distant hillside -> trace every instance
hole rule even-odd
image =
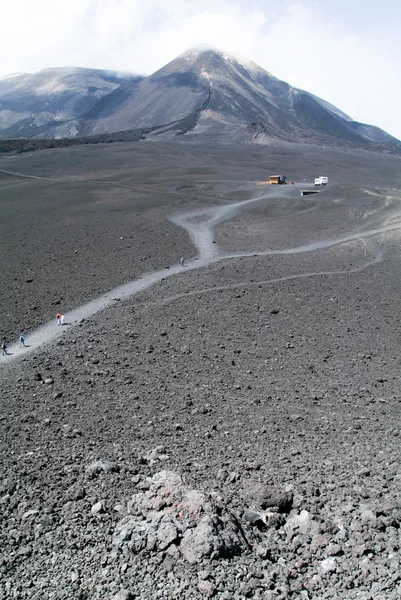
[[[79,119],[101,101],[104,96],[108,96],[116,89],[125,83],[133,83],[141,79],[141,76],[113,73],[108,71],[71,67],[45,69],[34,74],[18,73],[0,78],[0,137],[23,137],[27,138],[50,137],[56,138],[67,137],[74,137],[79,134],[82,124]]]

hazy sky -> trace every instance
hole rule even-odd
[[[150,74],[189,48],[199,44],[211,45],[229,53],[238,54],[251,59],[277,77],[315,94],[332,103],[356,120],[376,125],[401,139],[400,105],[401,101],[401,2],[397,0],[266,0],[68,0],[0,0],[0,76],[14,72],[30,72],[53,66],[80,66]]]

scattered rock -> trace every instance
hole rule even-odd
[[[111,598],[111,600],[134,600],[135,597],[134,596],[132,593],[125,589],[124,589],[120,591]]]
[[[317,533],[319,527],[318,523],[314,521],[312,516],[307,510],[303,510],[298,514],[293,516],[288,519],[284,526],[286,530],[294,530],[298,531],[303,534],[312,533]]]
[[[320,569],[323,574],[334,572],[337,570],[337,562],[335,558],[331,557],[324,560],[320,563]]]
[[[250,547],[237,520],[227,509],[222,500],[217,494],[190,489],[178,474],[170,471],[162,471],[152,477],[150,489],[134,495],[128,505],[128,510],[131,514],[120,521],[117,525],[113,542],[115,546],[122,548],[125,544],[133,553],[165,550],[172,544],[178,547],[184,558],[191,564],[196,564],[209,557],[218,558],[238,554]]]
[[[211,582],[203,580],[200,580],[198,584],[198,588],[201,593],[206,597],[209,598],[213,596],[215,592],[215,587]]]
[[[22,520],[24,520],[32,516],[34,516],[38,514],[40,512],[37,510],[32,509],[23,513],[22,518]]]
[[[160,461],[166,461],[169,459],[169,455],[165,452],[165,450],[164,446],[158,446],[153,449],[148,451],[143,457],[144,460],[151,466]]]
[[[244,516],[245,520],[252,526],[259,527],[257,528],[262,529],[266,527],[266,520],[264,515],[257,511],[252,509],[249,509],[245,511]]]
[[[243,496],[248,502],[257,506],[264,510],[269,509],[276,509],[277,512],[286,513],[290,512],[293,502],[293,496],[292,492],[280,490],[273,486],[267,485],[257,482],[247,482],[246,486],[243,491]]]
[[[104,502],[102,501],[98,501],[98,502],[93,505],[92,504],[91,511],[92,515],[97,515],[103,512],[104,510]]]
[[[65,500],[68,501],[78,501],[82,499],[86,496],[86,491],[84,487],[80,484],[74,484],[66,491],[65,496]]]
[[[116,464],[110,461],[104,460],[97,460],[92,463],[86,467],[86,474],[89,479],[93,479],[102,473],[118,472],[120,468]]]
[[[229,474],[227,470],[225,469],[219,469],[217,473],[216,477],[218,481],[225,481],[229,476]]]

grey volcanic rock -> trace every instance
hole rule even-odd
[[[217,558],[236,555],[250,547],[235,517],[227,509],[221,498],[217,495],[188,488],[178,474],[170,471],[162,471],[152,477],[149,490],[136,494],[128,504],[128,512],[136,516],[126,516],[118,523],[113,542],[115,546],[121,549],[126,547],[135,554],[144,551],[165,551],[173,544],[179,548],[184,558],[192,565],[210,557]]]
[[[307,510],[303,510],[298,514],[296,514],[287,520],[285,524],[285,529],[291,531],[295,531],[299,532],[303,534],[312,533],[316,533],[320,525],[314,521],[312,516]]]
[[[129,591],[124,589],[119,592],[112,597],[111,600],[134,600],[135,596]]]
[[[1,357],[0,451],[3,475],[0,479],[0,597],[39,600],[109,600],[124,590],[140,600],[201,600],[210,595],[217,600],[280,599],[400,600],[401,596],[400,561],[400,491],[401,474],[399,361],[401,282],[399,276],[401,252],[398,224],[401,210],[398,157],[375,153],[280,145],[276,148],[158,144],[149,143],[53,150],[0,158],[5,170],[56,178],[58,182],[0,175],[5,218],[2,222],[2,324],[11,342],[24,325],[27,345],[34,327],[55,315],[103,294],[108,288],[186,258],[186,269],[64,330],[58,342],[32,351],[16,347],[14,357]],[[197,209],[200,223],[209,210],[256,196],[260,199],[215,228],[213,238],[221,252],[238,255],[190,271],[194,250],[178,227],[164,227],[169,214]],[[315,197],[288,196],[288,187],[268,195],[255,184],[279,168],[298,183],[329,168],[330,185]],[[257,483],[293,497],[290,513],[256,507]],[[251,526],[244,515],[249,508],[268,518],[264,529]],[[102,501],[106,510],[93,516],[91,507]],[[177,475],[168,479],[154,476],[163,469]],[[264,488],[258,502],[274,502]],[[51,375],[54,386],[40,383]],[[141,209],[151,216],[141,220]]]
[[[0,137],[60,138],[138,130],[155,139],[164,139],[184,134],[189,140],[223,142],[253,141],[259,144],[278,140],[316,142],[330,144],[401,149],[401,143],[379,128],[354,121],[339,109],[312,94],[296,88],[278,79],[251,61],[240,59],[212,49],[192,49],[181,55],[148,77],[110,75],[106,71],[72,68],[48,69],[35,74],[17,74],[0,79],[0,95],[2,102],[0,113]]]
[[[291,509],[293,500],[293,496],[292,492],[281,490],[273,486],[264,484],[259,482],[248,482],[243,492],[244,496],[247,500],[263,509],[276,508],[278,512],[288,513]]]
[[[90,464],[86,468],[86,473],[87,477],[91,479],[96,477],[102,473],[107,473],[119,470],[118,465],[110,461],[104,460],[97,460]]]

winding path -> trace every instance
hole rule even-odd
[[[120,301],[125,300],[150,287],[160,281],[183,272],[198,269],[220,261],[256,256],[300,254],[330,247],[359,239],[372,237],[380,233],[401,229],[401,223],[393,224],[328,240],[324,240],[286,249],[227,254],[220,251],[214,240],[214,228],[217,224],[230,219],[246,205],[274,196],[298,195],[303,184],[284,189],[276,187],[258,190],[257,195],[251,199],[222,206],[216,206],[178,214],[171,217],[172,222],[186,230],[198,252],[198,257],[186,264],[184,269],[178,264],[146,274],[131,282],[119,286],[91,301],[65,314],[65,321],[68,326],[57,326],[55,319],[30,333],[27,339],[28,346],[20,349],[17,342],[8,347],[9,356],[0,356],[0,365],[4,366],[35,351],[43,345],[51,343],[60,338],[71,327]],[[382,253],[374,248],[373,256],[362,265],[348,270],[328,271],[292,274],[283,277],[255,282],[232,284],[225,286],[195,290],[189,294],[196,295],[209,292],[254,285],[271,284],[292,279],[342,274],[361,271],[382,261]],[[172,301],[189,293],[168,297],[160,303]],[[9,174],[40,179],[44,178],[5,171]],[[51,181],[66,181],[62,180],[47,179]]]

